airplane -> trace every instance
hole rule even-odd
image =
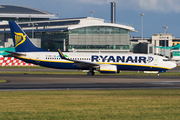
[[[7,51],[6,52],[10,53],[16,58],[28,63],[32,63],[36,65],[52,68],[63,69],[75,69],[88,70],[87,74],[90,75],[94,75],[95,71],[99,71],[101,73],[118,73],[122,70],[139,71],[158,71],[158,77],[160,72],[165,72],[176,67],[176,64],[172,62],[167,60],[168,59],[160,56],[147,54],[119,53],[91,53],[69,52],[63,52],[62,53],[60,49],[57,49],[57,52],[53,52],[45,50],[41,48],[39,48],[34,45],[26,34],[15,21],[9,21],[9,24],[14,44],[15,48],[15,52]]]

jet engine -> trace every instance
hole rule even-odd
[[[99,68],[100,73],[117,73],[117,66],[115,65],[110,65],[102,64],[104,65],[100,65]]]

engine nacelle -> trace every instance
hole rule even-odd
[[[106,65],[100,65],[99,68],[100,73],[117,73],[117,66],[115,65],[108,65],[104,64]]]

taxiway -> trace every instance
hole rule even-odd
[[[0,80],[1,79],[7,80],[7,83],[4,83],[0,84],[0,89],[1,91],[8,90],[56,90],[77,89],[152,89],[156,88],[160,89],[165,88],[180,88],[180,77],[178,76],[159,76],[161,77],[153,76],[130,76],[110,75],[97,75],[93,76],[79,75],[32,75],[26,74],[20,75],[10,74],[12,75],[6,74],[0,76]]]

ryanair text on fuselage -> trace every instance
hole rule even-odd
[[[117,62],[128,63],[130,61],[132,63],[149,63],[153,61],[155,59],[152,57],[137,56],[132,57],[134,56],[104,56],[98,55],[100,56],[96,55],[92,55],[91,58],[91,62]]]

